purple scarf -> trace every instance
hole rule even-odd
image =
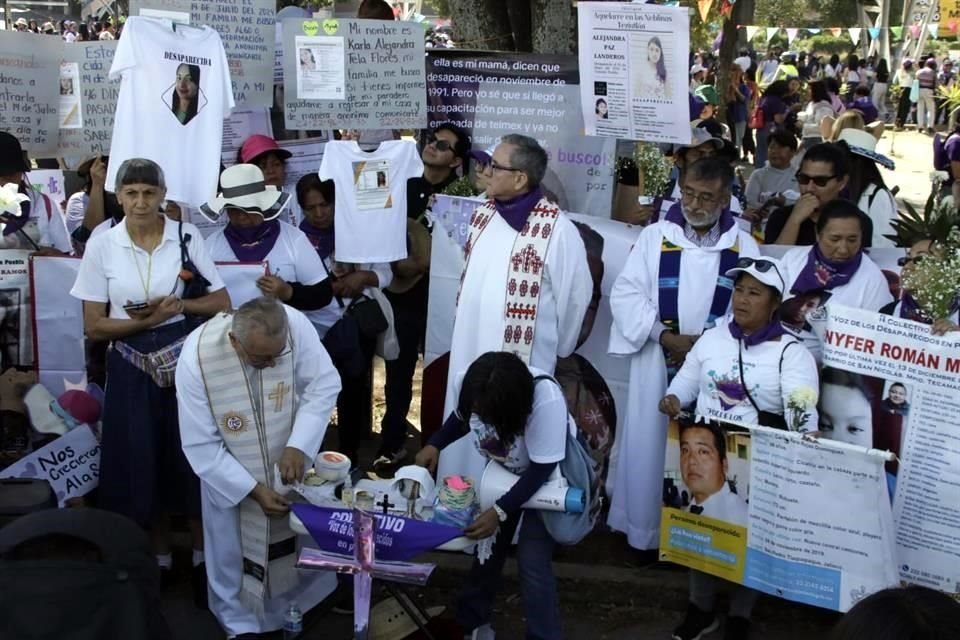
[[[532,191],[518,196],[512,199],[506,201],[494,199],[494,204],[497,211],[510,226],[518,232],[522,231],[531,211],[543,196],[542,188],[538,187]]]
[[[820,251],[818,245],[814,244],[808,255],[808,262],[796,279],[791,289],[792,294],[802,294],[817,290],[830,290],[848,283],[858,270],[861,264],[863,256],[862,249],[852,258],[842,262],[833,261],[824,257]]]
[[[767,341],[779,339],[786,332],[778,319],[775,319],[764,326],[748,335],[744,334],[742,330],[735,320],[731,320],[728,326],[730,333],[733,338],[743,342],[745,349],[762,343]]]
[[[682,204],[677,202],[670,207],[664,219],[665,221],[673,223],[685,229],[687,224],[682,212]],[[735,224],[735,220],[731,211],[727,207],[721,214],[718,220],[719,230],[721,235],[730,230]]]
[[[899,317],[926,324],[933,324],[933,320],[920,308],[918,302],[908,291],[904,291],[900,301],[900,306]],[[955,297],[950,308],[950,316],[960,308],[960,297]]]
[[[276,220],[264,222],[256,227],[242,228],[227,224],[224,230],[224,235],[239,262],[262,262],[272,249],[280,234],[280,222]]]
[[[299,226],[300,230],[303,231],[322,259],[326,259],[333,253],[335,245],[335,228],[332,223],[327,229],[318,228],[311,224],[304,217]]]

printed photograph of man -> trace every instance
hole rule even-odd
[[[906,417],[909,413],[910,406],[908,400],[907,388],[901,382],[895,382],[889,386],[887,397],[883,400],[882,405],[884,412],[891,414]]]
[[[734,523],[741,526],[747,526],[748,508],[746,501],[732,490],[727,476],[728,468],[726,445],[726,435],[718,422],[681,424],[679,428],[680,466],[683,483],[690,491],[689,512]]]

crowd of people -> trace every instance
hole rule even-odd
[[[60,36],[67,43],[100,40],[115,40],[120,37],[124,21],[123,17],[115,18],[109,16],[101,20],[91,17],[84,21],[79,22],[68,19],[63,19],[58,22],[47,21],[40,24],[34,19],[19,18],[14,21],[12,26],[15,31],[47,35]]]
[[[286,193],[288,152],[268,135],[251,135],[240,146],[236,163],[220,171],[216,196],[197,210],[167,199],[167,168],[145,158],[125,159],[107,184],[109,158],[93,157],[78,168],[85,185],[62,205],[29,187],[31,165],[15,135],[0,131],[0,186],[12,183],[25,195],[22,216],[7,213],[1,246],[82,258],[70,295],[82,302],[89,379],[103,384],[98,423],[101,451],[99,486],[86,503],[127,517],[148,533],[161,575],[172,572],[171,521],[184,516],[191,532],[192,574],[196,604],[212,611],[229,638],[255,638],[280,628],[291,602],[306,611],[331,594],[337,581],[300,575],[288,564],[294,535],[285,524],[291,501],[283,486],[300,482],[320,450],[335,408],[335,448],[360,468],[387,475],[408,460],[415,373],[427,332],[432,202],[462,177],[483,195],[471,218],[453,321],[447,385],[443,426],[412,459],[440,477],[477,476],[493,460],[519,477],[514,486],[464,528],[467,538],[495,540],[491,558],[474,564],[456,612],[466,638],[492,638],[493,606],[510,541],[515,539],[528,638],[561,639],[560,604],[551,560],[559,536],[549,521],[522,505],[561,468],[578,430],[553,375],[559,361],[577,350],[597,286],[581,232],[543,184],[550,156],[534,138],[509,134],[487,151],[474,149],[468,132],[446,121],[417,136],[421,174],[405,181],[407,258],[397,261],[348,259],[334,221],[355,215],[341,186],[321,171],[306,174]],[[742,50],[719,88],[716,58],[696,53],[690,66],[691,143],[663,149],[675,165],[673,179],[651,204],[640,204],[642,167],[627,153],[617,163],[613,219],[642,228],[621,272],[613,274],[609,353],[629,361],[628,402],[613,462],[612,497],[606,524],[653,561],[659,544],[668,420],[680,422],[681,462],[691,494],[683,506],[692,513],[740,521],[745,517],[725,476],[726,450],[718,423],[746,423],[840,439],[808,316],[827,302],[926,322],[937,335],[960,330],[956,310],[947,319],[924,316],[909,290],[894,291],[866,248],[902,247],[909,265],[945,245],[942,224],[907,236],[897,221],[896,185],[887,185],[879,168],[894,167],[876,148],[887,124],[902,128],[912,116],[921,132],[952,122],[935,89],[955,83],[950,59],[905,60],[892,78],[885,59],[772,51],[762,56]],[[691,570],[688,610],[671,637],[698,640],[720,627],[717,594],[732,589],[723,633],[728,640],[748,639],[758,592]],[[957,618],[933,593],[910,589],[865,599],[836,630],[838,640],[873,638],[868,610],[890,613],[896,600],[906,616],[928,606]],[[360,449],[370,435],[371,371],[376,354],[386,358],[385,406],[377,452],[370,460]],[[119,37],[122,23],[41,25],[18,19],[16,29],[63,36],[68,42]],[[231,299],[217,262],[267,263],[270,269],[251,281],[247,299]],[[943,141],[944,196],[960,184],[960,131]],[[21,458],[38,439],[25,423],[16,439],[4,430],[4,453],[16,442]],[[365,0],[359,17],[394,19],[389,4]],[[763,244],[789,247],[780,259],[760,254]],[[890,390],[891,411],[906,411],[904,394]],[[733,372],[720,392],[717,372]]]

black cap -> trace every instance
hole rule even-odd
[[[30,168],[27,162],[26,157],[19,141],[16,137],[7,132],[0,131],[0,174],[7,174],[19,172],[28,172]]]

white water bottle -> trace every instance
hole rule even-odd
[[[300,637],[303,627],[303,616],[297,604],[293,601],[288,608],[283,621],[283,632],[284,640],[293,640]]]

